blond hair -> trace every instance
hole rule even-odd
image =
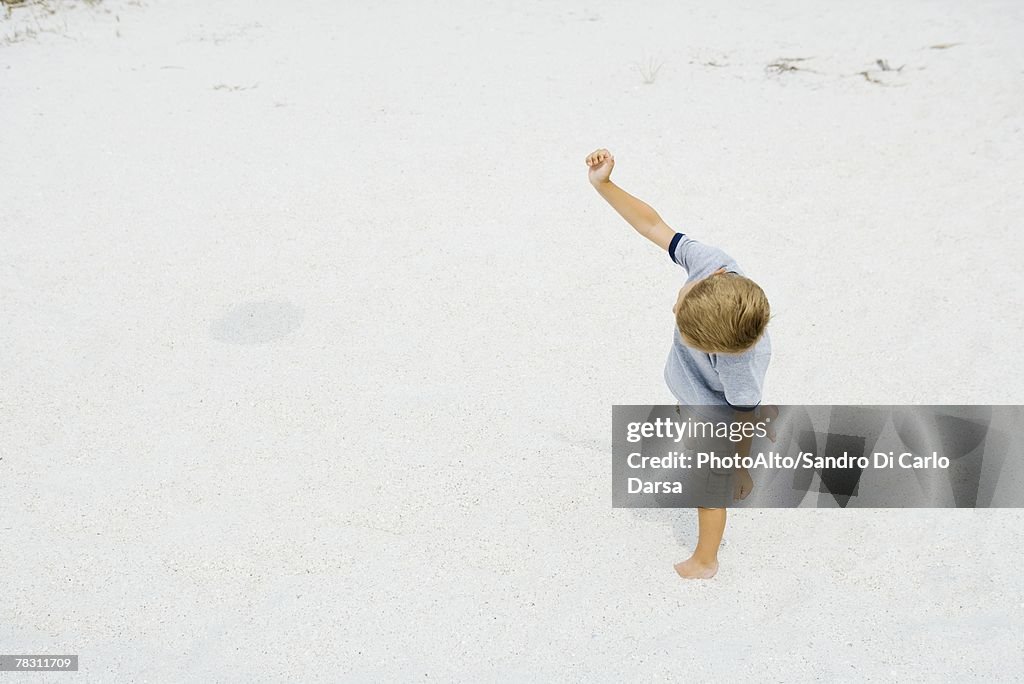
[[[701,280],[694,284],[682,299],[676,313],[676,321],[682,338],[688,345],[709,353],[740,353],[752,347],[758,340],[766,328],[770,315],[769,303],[763,290],[750,279],[735,273],[722,273]]]

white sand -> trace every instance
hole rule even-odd
[[[912,680],[945,676],[1004,682],[1024,670],[1021,511],[748,511],[732,515],[716,580],[684,583],[671,571],[695,539],[692,512],[610,509],[610,405],[671,401],[661,377],[681,271],[623,224],[587,184],[584,156],[602,145],[616,153],[615,181],[655,206],[669,224],[726,248],[768,291],[776,313],[766,400],[781,403],[1024,403],[1021,221],[1024,9],[1019,2],[699,3],[454,3],[179,1],[108,2],[32,19],[25,8],[0,25],[0,283],[0,653],[80,653],[82,681],[595,680]],[[651,85],[630,64],[651,58],[664,64]],[[803,56],[799,71],[766,73],[766,64]]]

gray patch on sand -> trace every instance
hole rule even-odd
[[[297,329],[304,319],[304,310],[289,302],[285,301],[260,301],[242,303],[231,308],[220,318],[211,323],[210,334],[213,339],[233,344],[259,344],[281,339]]]

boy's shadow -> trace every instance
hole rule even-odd
[[[303,321],[305,314],[303,309],[288,301],[278,300],[254,301],[240,303],[224,311],[220,318],[211,322],[208,330],[210,338],[222,342],[239,345],[249,345],[262,344],[283,338],[299,328]]]

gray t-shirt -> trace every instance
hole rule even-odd
[[[739,354],[709,354],[686,346],[681,338],[678,327],[674,325],[674,340],[665,366],[664,377],[669,388],[681,404],[692,406],[728,406],[738,409],[751,409],[761,402],[763,382],[771,356],[770,339],[766,331],[751,349]],[[703,244],[681,233],[676,233],[669,247],[669,256],[687,271],[687,282],[703,279],[723,267],[729,272],[743,275],[733,258],[718,248]]]

